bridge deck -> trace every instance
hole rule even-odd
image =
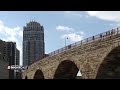
[[[120,28],[117,28],[113,29],[109,31],[96,35],[89,38],[87,38],[83,40],[76,42],[67,46],[57,50],[50,53],[48,54],[50,55],[44,58],[41,59],[45,59],[43,60],[41,60],[41,62],[45,60],[48,58],[52,57],[54,58],[58,53],[58,55],[62,54],[61,55],[70,51],[74,53],[74,50],[75,52],[76,48],[79,48],[76,50],[79,50],[75,53],[79,53],[78,52],[82,54],[83,53],[87,51],[87,52],[95,49],[98,48],[105,46],[111,45],[113,42],[114,40],[114,43],[120,41]],[[35,64],[39,63],[39,61],[37,61],[35,62],[28,66],[30,67]],[[99,45],[98,43],[99,41]]]
[[[109,31],[96,35],[85,39],[74,43],[67,46],[59,49],[50,53],[49,52],[49,56],[53,56],[60,53],[64,52],[71,49],[75,47],[81,46],[88,46],[88,44],[92,43],[92,44],[98,41],[103,40],[101,41],[108,39],[108,38],[112,38],[117,35],[120,34],[120,28],[117,28],[113,29]],[[83,47],[81,48],[85,49]]]

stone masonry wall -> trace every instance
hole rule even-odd
[[[28,70],[24,70],[26,71],[22,74],[23,76],[22,78],[24,79],[26,75],[28,78],[29,79],[33,79],[34,75],[36,71],[36,70],[40,69],[42,71],[45,78],[46,79],[53,79],[54,77],[55,72],[58,66],[62,61],[66,60],[70,60],[80,69],[82,76],[83,79],[95,79],[97,74],[98,68],[99,70],[100,65],[103,61],[104,59],[114,48],[119,46],[120,44],[120,36],[119,34],[112,37],[109,37],[105,39],[101,39],[97,41],[93,41],[93,42],[78,46],[74,47],[73,47],[65,52],[60,53],[56,55],[47,57],[42,60],[38,61],[37,62],[33,64],[28,67]]]

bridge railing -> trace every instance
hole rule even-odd
[[[65,51],[77,46],[83,45],[89,43],[99,40],[103,39],[114,36],[114,35],[119,34],[120,34],[120,27],[113,29],[99,34],[88,38],[82,40],[69,45],[65,47],[59,49],[50,53],[49,52],[49,56],[53,56],[59,53],[65,52]]]

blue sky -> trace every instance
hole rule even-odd
[[[67,45],[81,40],[88,37],[104,32],[113,28],[118,27],[120,26],[120,12],[118,11],[0,11],[0,39],[7,41],[12,41],[17,42],[17,47],[20,51],[21,52],[20,57],[20,62],[22,65],[22,38],[23,26],[26,26],[26,22],[27,23],[30,21],[34,20],[38,22],[42,25],[44,26],[45,40],[45,52],[48,53],[52,52],[52,51],[56,50],[65,46],[65,38],[66,36],[69,38],[66,42]]]

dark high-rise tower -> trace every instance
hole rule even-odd
[[[35,21],[29,21],[31,22],[27,23],[27,25],[23,27],[24,31],[23,29],[23,64],[24,66],[29,65],[38,60],[44,56],[44,50],[45,52],[44,47],[44,30],[43,26],[39,25],[41,24]]]

